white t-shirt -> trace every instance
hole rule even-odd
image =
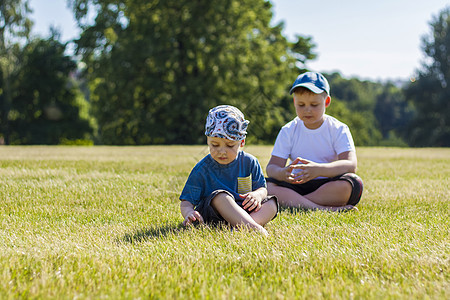
[[[337,160],[339,154],[348,151],[355,151],[354,143],[348,126],[335,118],[325,114],[323,123],[319,128],[311,130],[305,127],[303,122],[297,117],[282,127],[277,137],[272,153],[273,156],[293,160],[299,157],[319,163],[328,163]]]

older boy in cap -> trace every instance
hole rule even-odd
[[[239,149],[244,145],[249,121],[245,120],[242,112],[233,106],[221,105],[210,110],[206,121],[205,132],[210,153],[197,163],[191,172],[180,196],[181,203],[180,207],[184,220],[183,225],[188,225],[194,222],[217,223],[221,222],[235,226],[240,225],[247,226],[267,235],[267,231],[262,227],[277,215],[278,207],[276,196],[267,197],[266,182],[260,165],[255,157]]]
[[[360,200],[363,188],[362,180],[355,174],[357,166],[357,158],[354,143],[348,126],[325,113],[331,101],[329,84],[323,74],[312,72],[306,72],[298,76],[290,91],[292,95],[297,117],[281,128],[275,143],[271,158],[266,169],[268,177],[267,181],[269,193],[277,196],[279,203],[283,206],[337,211],[353,209]]]

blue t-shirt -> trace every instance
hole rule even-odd
[[[225,190],[231,192],[236,199],[241,199],[238,194],[244,194],[255,190],[262,187],[266,187],[266,182],[260,165],[258,161],[253,155],[240,151],[239,152],[236,159],[231,163],[224,165],[218,163],[209,155],[205,156],[200,162],[198,162],[191,172],[180,196],[180,200],[185,200],[197,206],[213,192],[217,190]]]

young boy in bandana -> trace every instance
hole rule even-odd
[[[183,225],[186,226],[195,222],[216,224],[221,222],[233,226],[246,226],[267,235],[267,231],[262,227],[277,215],[278,209],[277,199],[273,196],[267,197],[266,183],[261,166],[255,157],[239,149],[244,146],[249,121],[244,119],[242,112],[233,106],[221,105],[210,110],[206,120],[205,133],[210,153],[197,163],[191,172],[180,196],[180,209],[184,218]]]
[[[281,205],[289,207],[339,211],[353,209],[360,200],[363,189],[362,180],[355,173],[357,165],[357,159],[354,143],[348,126],[325,113],[326,108],[331,104],[330,88],[327,80],[321,73],[307,72],[298,76],[290,91],[292,95],[297,117],[282,127],[275,142],[271,158],[266,168],[268,189],[270,193],[276,195]]]

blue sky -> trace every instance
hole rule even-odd
[[[430,31],[429,23],[435,15],[445,7],[450,5],[448,0],[377,0],[373,1],[353,0],[317,0],[313,1],[297,0],[272,0],[274,16],[274,24],[284,20],[284,35],[292,41],[296,34],[311,36],[317,46],[315,50],[318,54],[318,58],[307,65],[310,70],[323,72],[338,71],[346,77],[356,76],[362,79],[378,80],[395,79],[407,79],[414,76],[415,70],[419,68],[424,57],[421,48],[421,37]],[[30,0],[31,7],[34,11],[32,18],[35,22],[34,33],[44,36],[48,35],[50,25],[57,27],[62,33],[62,39],[66,41],[76,37],[79,32],[72,14],[68,8],[65,0]]]

